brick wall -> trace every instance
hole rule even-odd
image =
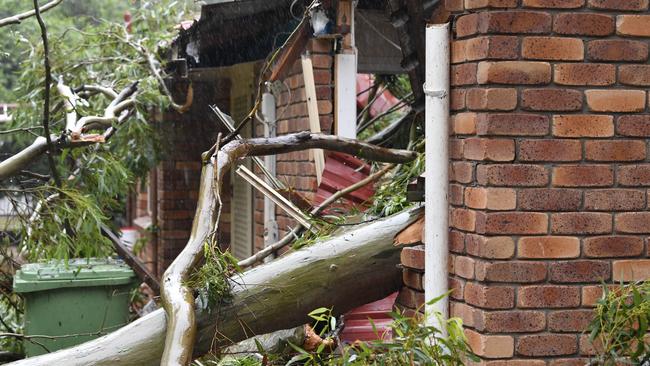
[[[276,99],[277,109],[277,136],[310,129],[302,71],[301,59],[297,59],[293,64],[287,76],[283,81],[290,91],[284,90],[280,97]],[[322,133],[331,133],[333,126],[333,68],[332,43],[327,40],[321,40],[311,39],[307,47],[312,57],[321,129]],[[301,151],[277,155],[277,162],[276,171],[278,179],[282,181],[293,191],[300,194],[309,201],[313,198],[317,188],[316,174],[313,159],[309,151]],[[255,191],[255,214],[254,232],[255,236],[254,251],[264,248],[264,199],[262,194]],[[287,234],[296,223],[289,217],[280,208],[276,207],[276,220],[278,225],[280,238]],[[259,122],[256,126],[256,136],[263,136],[263,127]],[[261,174],[260,170],[255,166],[255,172]]]
[[[600,293],[600,281],[639,280],[650,276],[647,241],[650,225],[647,196],[650,179],[647,138],[650,134],[650,116],[646,89],[650,84],[650,68],[647,64],[650,29],[647,0],[447,0],[445,5],[456,14],[452,50],[452,114],[450,216],[450,286],[453,290],[450,313],[463,318],[473,350],[484,359],[483,365],[506,365],[498,359],[516,360],[507,365],[583,365],[593,349],[582,332],[590,321],[593,305]]]
[[[230,83],[228,79],[214,78],[206,80],[193,80],[193,85],[195,98],[191,109],[183,115],[173,111],[166,111],[154,127],[160,130],[162,160],[157,167],[158,209],[158,229],[157,233],[158,247],[158,273],[162,274],[168,266],[185,246],[190,235],[192,222],[195,213],[201,172],[201,153],[208,150],[216,141],[216,136],[221,129],[208,106],[214,103],[224,110],[228,111]],[[228,245],[230,240],[230,215],[222,215],[219,242]],[[223,212],[230,213],[229,175],[226,175],[222,193]],[[187,89],[187,82],[178,82],[174,85],[180,92]],[[176,100],[185,100],[184,96],[179,96]]]

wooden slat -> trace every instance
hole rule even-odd
[[[321,131],[315,86],[312,62],[311,58],[303,55],[302,60],[302,68],[305,88],[306,100],[309,118],[310,130],[313,133],[320,133]],[[324,154],[322,149],[313,149],[313,155],[315,164],[317,179],[317,183],[320,184],[325,163],[324,158]]]

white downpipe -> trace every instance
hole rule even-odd
[[[448,288],[448,239],[449,235],[448,214],[448,177],[449,155],[448,150],[449,128],[449,76],[450,72],[449,33],[449,24],[440,24],[428,25],[426,29],[426,66],[424,90],[426,95],[425,112],[425,132],[426,140],[425,163],[426,175],[425,198],[425,290],[425,298],[427,302],[447,292]],[[437,318],[431,314],[435,311],[442,314],[443,319],[448,319],[448,299],[446,298],[433,305],[427,305],[426,309],[427,317],[427,324],[439,326]]]
[[[264,122],[264,137],[276,137],[276,101],[274,95],[266,91],[262,96],[261,111]],[[265,196],[264,199],[264,247],[268,246],[278,241],[278,227],[275,218],[275,203],[269,197]],[[264,157],[264,164],[271,176],[276,177],[276,159],[275,155],[268,155]],[[267,177],[267,183],[271,183]],[[273,259],[270,255],[267,259]]]

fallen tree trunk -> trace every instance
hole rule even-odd
[[[400,248],[393,246],[394,236],[421,215],[421,210],[416,208],[374,222],[358,225],[330,239],[318,243],[232,277],[232,300],[215,309],[197,308],[198,333],[194,349],[196,358],[217,347],[226,346],[253,336],[300,325],[309,321],[307,314],[313,309],[324,306],[333,308],[336,313],[342,313],[362,304],[379,299],[398,289],[401,284],[401,274],[398,268]],[[162,308],[108,335],[72,348],[15,362],[10,365],[44,366],[49,365],[159,365],[163,349],[166,327],[165,313]]]
[[[326,149],[350,154],[376,161],[402,163],[415,159],[417,155],[415,151],[386,149],[351,139],[315,133],[310,133],[306,131],[272,138],[256,138],[232,141],[220,147],[219,138],[214,147],[217,151],[211,150],[203,155],[204,165],[202,170],[198,204],[189,240],[185,247],[162,275],[161,302],[168,316],[165,344],[161,365],[170,366],[182,366],[190,364],[197,332],[196,323],[195,304],[192,290],[186,284],[191,273],[203,260],[205,243],[215,245],[213,234],[218,231],[218,223],[221,210],[220,190],[224,176],[234,162],[246,156],[257,156],[291,152],[314,148]]]

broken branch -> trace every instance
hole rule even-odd
[[[31,10],[1,19],[0,20],[0,28],[12,24],[19,24],[23,20],[30,17],[34,16],[36,14],[36,10]],[[45,12],[55,7],[60,4],[64,0],[54,0],[38,8],[41,13]]]
[[[217,150],[203,168],[197,209],[188,243],[163,275],[163,286],[161,290],[162,304],[168,316],[164,350],[161,365],[186,365],[190,362],[196,333],[195,314],[194,315],[195,304],[191,289],[185,286],[190,273],[203,259],[203,247],[212,232],[218,230],[214,212],[220,210],[220,205],[216,202],[219,198],[223,176],[236,161],[244,157],[276,154],[315,148],[326,149],[350,154],[371,160],[396,163],[406,162],[414,159],[418,155],[412,151],[386,149],[351,139],[336,136],[305,132],[301,132],[272,138],[260,138],[233,140]]]

